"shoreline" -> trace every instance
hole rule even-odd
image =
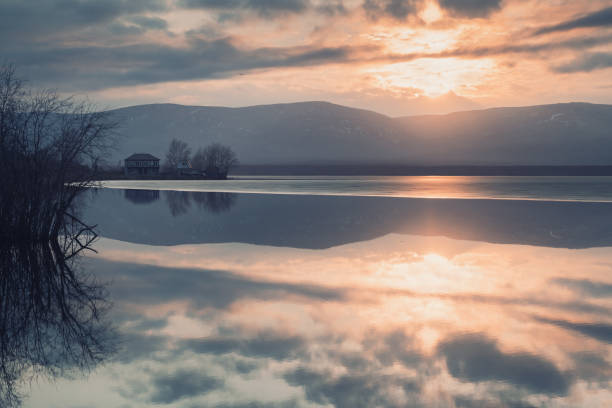
[[[612,165],[420,165],[384,164],[333,164],[311,165],[307,164],[293,165],[280,164],[276,165],[239,165],[232,169],[231,174],[238,176],[326,176],[454,176],[612,176]]]

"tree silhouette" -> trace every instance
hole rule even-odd
[[[0,70],[0,386],[0,407],[19,406],[21,385],[26,379],[42,375],[56,377],[78,370],[90,370],[114,350],[112,331],[104,318],[108,307],[105,289],[81,268],[79,261],[84,251],[91,250],[96,237],[93,227],[86,225],[78,218],[77,197],[97,179],[99,165],[113,142],[112,133],[115,126],[104,113],[96,113],[89,105],[62,98],[50,91],[33,92],[26,89],[12,66],[2,66]]]
[[[30,239],[46,239],[57,234],[67,210],[81,189],[92,185],[99,175],[99,167],[114,142],[114,130],[116,126],[105,113],[94,112],[90,105],[61,98],[52,91],[45,90],[34,92],[25,88],[23,81],[18,78],[13,66],[2,66],[0,70],[0,172],[2,179],[0,186],[0,223],[4,228],[0,232],[0,240],[9,240],[18,236]]]
[[[225,179],[230,169],[239,163],[235,153],[230,147],[218,143],[214,143],[202,149],[201,147],[195,154],[192,162],[193,166],[206,171],[206,177],[213,178]]]
[[[114,352],[116,346],[114,332],[105,317],[109,307],[106,290],[81,268],[80,257],[84,251],[93,250],[91,246],[96,238],[94,231],[74,218],[68,217],[62,224],[62,238],[57,237],[46,242],[27,240],[1,241],[0,246],[0,406],[5,407],[19,406],[22,393],[23,384],[39,376],[54,377],[90,370]]]
[[[164,171],[175,171],[177,167],[180,162],[185,160],[189,160],[191,155],[191,150],[187,143],[174,138],[170,143],[166,156],[164,167]]]

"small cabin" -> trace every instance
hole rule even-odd
[[[160,163],[160,159],[148,153],[135,153],[124,160],[125,176],[150,176],[159,174]]]

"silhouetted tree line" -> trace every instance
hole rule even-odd
[[[105,113],[96,112],[86,103],[77,102],[70,98],[62,98],[53,91],[45,90],[35,92],[26,88],[23,81],[18,78],[13,66],[1,66],[0,71],[0,181],[0,239],[11,239],[17,237],[32,239],[45,239],[57,235],[64,217],[73,200],[81,189],[90,185],[96,178],[103,158],[113,144],[112,134],[115,126]]]
[[[108,308],[105,289],[79,268],[79,260],[84,251],[90,250],[96,236],[94,229],[80,220],[77,212],[78,195],[95,180],[102,157],[111,145],[113,125],[104,114],[94,112],[89,105],[60,97],[52,91],[29,91],[16,75],[13,66],[1,66],[0,71],[0,407],[19,406],[22,384],[39,375],[60,376],[74,371],[91,369],[113,351],[111,331],[103,316]]]
[[[199,148],[193,155],[190,147],[183,141],[177,139],[173,139],[170,144],[168,149],[163,167],[164,171],[175,171],[180,162],[186,161],[190,162],[193,169],[199,170],[205,173],[206,177],[217,179],[225,179],[230,169],[239,163],[235,153],[230,147],[217,143],[210,144],[204,148]]]

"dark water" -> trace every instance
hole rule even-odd
[[[383,407],[431,406],[436,407],[606,407],[612,399],[612,203],[493,200],[248,194],[104,189],[96,191],[82,217],[97,225],[102,238],[94,246],[99,252],[85,258],[84,266],[100,280],[106,281],[113,305],[111,313],[121,345],[114,359],[87,377],[35,383],[25,404],[32,407]]]

